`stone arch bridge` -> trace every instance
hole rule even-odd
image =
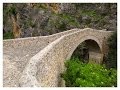
[[[91,60],[90,62],[102,63],[103,57],[107,52],[108,51],[107,44],[107,38],[113,33],[110,31],[100,30],[90,29],[92,28],[79,29],[75,28],[77,29],[74,29],[66,31],[51,35],[47,36],[32,37],[26,38],[21,38],[8,40],[4,40],[3,43],[3,86],[8,87],[53,87],[62,86],[63,82],[60,77],[60,72],[61,74],[64,70],[64,64],[65,60],[69,59],[74,51],[80,43],[84,42],[84,40],[87,44],[89,48],[89,59]]]

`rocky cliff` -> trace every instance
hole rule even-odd
[[[117,27],[117,4],[115,3],[20,3],[22,4],[16,3],[4,3],[3,6],[3,31],[4,39],[16,38],[20,37],[43,36],[52,34],[60,32],[74,28],[86,28],[86,27],[98,29],[105,29],[111,31],[115,31]]]

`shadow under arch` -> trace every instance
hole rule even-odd
[[[72,50],[71,49],[71,53],[69,53],[67,59],[70,59],[74,53],[81,43],[85,42],[87,47],[88,47],[88,56],[86,54],[86,58],[87,56],[88,58],[90,63],[98,63],[98,64],[102,63],[103,59],[102,46],[102,42],[100,42],[100,41],[97,37],[93,36],[83,36],[76,44]]]

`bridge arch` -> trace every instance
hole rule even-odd
[[[88,61],[93,63],[94,62],[100,64],[101,63],[103,59],[103,55],[102,50],[103,52],[102,48],[102,44],[101,40],[98,39],[100,38],[98,38],[93,35],[86,35],[88,36],[84,36],[80,38],[78,42],[76,42],[75,46],[72,48],[67,57],[67,59],[70,59],[74,52],[81,43],[86,42],[87,45],[89,49],[88,54],[89,52],[89,60],[91,61]]]
[[[99,48],[96,48],[100,51],[99,53],[101,58],[103,57],[103,53],[104,55],[107,51],[106,46],[107,48],[107,39],[112,33],[111,31],[97,30],[96,30],[88,28],[82,30],[76,29],[70,31],[57,34],[49,36],[32,37],[33,38],[22,39],[8,40],[4,41],[4,55],[8,54],[9,55],[13,54],[17,56],[24,57],[24,60],[23,57],[19,63],[21,65],[15,70],[19,70],[20,72],[20,77],[19,74],[15,74],[14,76],[19,78],[16,83],[18,84],[16,85],[29,87],[27,86],[36,87],[47,87],[45,86],[52,87],[61,86],[62,82],[61,83],[60,73],[62,73],[65,69],[64,64],[65,60],[69,59],[72,55],[75,50],[79,45],[81,43],[85,41],[89,43],[89,41],[91,41],[97,45],[98,45]],[[7,81],[10,79],[14,80],[13,79],[10,75],[9,77],[4,80]],[[5,82],[6,85],[13,85],[13,82],[10,82],[9,84]],[[22,67],[25,66],[24,69],[20,70],[18,69],[21,67]],[[17,51],[17,53],[25,52],[21,55],[22,54],[16,54],[16,50]],[[26,60],[27,60],[27,64],[22,62]],[[97,59],[96,61],[101,62],[102,59],[100,60]],[[14,61],[13,57],[10,61]],[[34,44],[38,46],[35,48]],[[12,51],[15,51],[14,54]],[[8,72],[9,72],[9,70],[5,71]],[[15,82],[16,80],[16,78],[15,77]],[[95,46],[91,47],[94,48],[94,47]],[[11,50],[12,53],[10,53]],[[98,55],[93,55],[96,56]],[[61,84],[58,83],[60,82]],[[33,52],[34,50],[34,54]]]

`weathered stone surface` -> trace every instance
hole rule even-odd
[[[19,17],[18,18],[16,23],[20,26],[22,33],[21,37],[23,38],[28,37],[41,36],[45,36],[60,32],[74,28],[84,28],[88,27],[96,29],[103,29],[105,28],[110,31],[115,31],[117,26],[117,4],[115,3],[52,3],[54,4],[46,3],[32,3],[34,4],[26,3],[4,3],[3,6],[3,21],[4,35],[4,39],[13,38],[15,37],[9,37],[13,32],[13,23],[11,17],[11,11],[15,9],[16,12],[18,16],[15,17]],[[58,13],[55,13],[55,11],[58,11]]]
[[[75,29],[48,36],[32,37],[28,38],[24,38],[12,40],[4,40],[3,45],[5,46],[3,47],[4,53],[4,86],[9,86],[14,87],[12,86],[29,87],[41,87],[39,86],[46,87],[53,87],[62,86],[59,84],[63,82],[60,77],[60,72],[61,74],[64,70],[64,64],[65,60],[69,59],[74,51],[80,43],[84,42],[86,40],[94,40],[99,46],[100,50],[99,54],[98,52],[94,52],[95,50],[94,48],[92,51],[92,49],[90,58],[96,58],[96,63],[98,63],[102,62],[103,55],[107,52],[105,49],[105,43],[107,39],[112,33],[111,31],[100,30],[96,30],[88,28],[84,28],[86,29]]]

